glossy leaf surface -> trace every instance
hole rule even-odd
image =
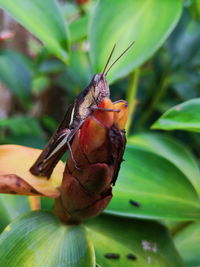
[[[0,233],[2,229],[14,219],[18,216],[21,215],[26,212],[30,211],[30,207],[28,197],[24,196],[19,196],[3,194],[0,194]]]
[[[200,132],[200,98],[196,98],[187,101],[170,109],[166,112],[153,124],[152,129],[173,130],[183,130],[196,132]]]
[[[67,61],[68,57],[67,53],[69,37],[67,27],[61,12],[58,5],[55,0],[42,1],[38,0],[15,0],[14,5],[12,0],[0,0],[0,7],[4,9],[9,12],[11,16],[12,16],[20,23],[31,32],[46,45],[48,49],[52,52],[58,57],[64,61]]]
[[[175,239],[175,243],[177,248],[185,262],[187,266],[200,266],[200,258],[199,254],[200,248],[200,225],[199,221],[188,226],[176,235]]]
[[[173,267],[178,266],[184,266],[172,242],[166,229],[158,223],[139,220],[116,218],[112,216],[107,216],[103,215],[91,220],[86,223],[90,235],[94,243],[94,245],[97,263],[101,266],[111,267],[132,266],[138,267],[155,266],[160,266],[165,267],[169,266]],[[112,258],[108,256],[113,254],[119,258]]]
[[[181,220],[200,219],[200,203],[197,195],[193,187],[184,174],[174,165],[166,159],[148,150],[133,146],[128,146],[125,153],[125,161],[122,165],[120,172],[113,194],[114,196],[106,210],[108,212],[115,215],[131,217],[152,218],[175,220]]]
[[[113,58],[117,58],[134,40],[135,42],[134,47],[131,48],[110,71],[108,77],[111,82],[115,80],[123,77],[130,73],[134,69],[146,61],[163,43],[169,35],[175,26],[180,16],[181,12],[182,3],[180,0],[176,1],[172,0],[153,0],[144,2],[139,0],[132,1],[132,0],[103,0],[98,2],[91,21],[90,22],[91,28],[90,26],[89,36],[91,44],[91,57],[95,71],[100,73],[103,69],[111,51],[114,45],[117,44]]]
[[[89,267],[94,266],[94,254],[93,247],[84,228],[81,226],[66,226],[60,223],[56,217],[49,212],[38,211],[36,212],[29,213],[17,219],[8,225],[0,237],[0,252],[1,266],[29,266],[33,267],[40,266],[50,267],[57,266],[67,266],[71,267],[80,266]]]
[[[182,144],[172,137],[161,134],[155,133],[147,133],[143,134],[132,136],[128,139],[128,144],[138,145],[142,147],[160,155],[161,156],[166,158],[183,172],[193,185],[199,195],[200,195],[200,173],[199,169],[198,164],[191,152],[187,148],[187,147]]]

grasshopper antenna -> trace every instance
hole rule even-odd
[[[108,69],[105,74],[106,77],[108,73],[113,66],[126,52],[132,47],[135,42],[134,40],[121,54],[111,65]],[[112,51],[111,54],[112,56]],[[110,56],[109,59],[111,58]],[[106,65],[108,65],[107,63]]]
[[[108,59],[102,73],[102,77],[105,72],[108,65],[110,61],[116,46],[116,44],[114,44],[114,45]]]

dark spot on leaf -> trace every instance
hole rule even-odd
[[[137,258],[134,254],[130,253],[126,255],[127,258],[131,260],[136,260]]]
[[[110,259],[119,259],[120,257],[120,255],[116,253],[107,253],[103,256],[105,256],[105,258]]]
[[[141,204],[133,200],[130,200],[129,203],[134,206],[139,208],[141,205]]]
[[[11,194],[16,194],[16,192],[14,191],[10,191]]]

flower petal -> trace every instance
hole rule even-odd
[[[93,115],[95,118],[97,120],[103,125],[108,128],[112,126],[114,122],[114,113],[116,112],[105,111],[107,110],[105,109],[110,110],[108,109],[113,110],[114,108],[112,101],[108,98],[104,98],[99,105],[98,108],[103,110],[96,110]]]
[[[64,164],[60,160],[55,168],[49,180],[45,177],[41,177],[32,175],[29,171],[30,166],[32,166],[34,162],[38,157],[42,150],[16,145],[0,145],[0,179],[3,177],[13,175],[21,179],[43,195],[49,197],[55,198],[60,195],[59,186],[61,185],[64,168]]]
[[[85,154],[86,153],[87,154],[99,148],[105,143],[106,137],[107,132],[103,125],[101,125],[98,121],[93,119],[92,117],[88,117],[85,122],[81,129],[80,139],[80,143]]]
[[[120,101],[117,101],[113,103],[114,109],[119,109],[120,111],[119,113],[115,112],[114,117],[114,119],[115,123],[120,130],[124,130],[127,120],[128,116],[128,104],[127,102],[123,100],[118,100]]]

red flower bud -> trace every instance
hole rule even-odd
[[[126,142],[124,128],[127,117],[127,103],[124,101],[119,101],[113,104],[110,99],[106,98],[99,104],[97,111],[87,118],[82,127],[76,134],[72,143],[72,152],[79,169],[75,167],[70,154],[69,156],[64,173],[61,189],[61,196],[59,200],[56,200],[55,208],[56,212],[65,222],[72,223],[81,221],[97,215],[107,206],[112,197],[112,184],[114,184],[116,180],[122,159]],[[63,215],[63,209],[65,212]]]

